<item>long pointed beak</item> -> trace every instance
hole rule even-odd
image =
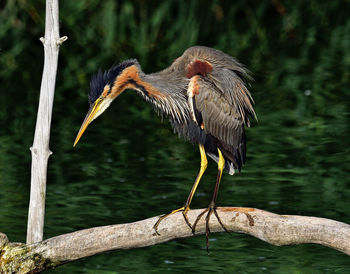
[[[101,98],[97,99],[92,107],[91,106],[84,120],[78,133],[74,142],[73,147],[75,147],[81,137],[88,126],[98,115],[96,115],[101,108],[101,102],[103,102],[103,99],[99,99]]]

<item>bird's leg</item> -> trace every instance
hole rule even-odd
[[[188,197],[183,207],[180,208],[172,211],[169,213],[162,215],[158,220],[153,227],[158,235],[159,235],[157,229],[161,221],[165,219],[167,217],[177,212],[182,211],[183,216],[187,225],[192,229],[192,227],[187,217],[187,213],[190,209],[190,205],[198,185],[207,167],[207,159],[205,151],[204,146],[200,144],[199,147],[201,158],[201,165],[200,170],[193,185]]]
[[[216,182],[214,190],[211,201],[207,209],[206,209],[198,215],[192,227],[192,231],[194,235],[195,233],[195,229],[198,222],[202,217],[205,213],[207,213],[206,218],[206,245],[207,251],[208,253],[209,244],[208,237],[210,232],[209,223],[210,217],[213,212],[222,227],[226,232],[229,232],[223,224],[217,213],[216,208],[216,204],[217,196],[221,179],[223,170],[225,165],[225,160],[220,150],[218,149],[219,158],[218,165],[218,173]]]
[[[186,209],[183,211],[183,215],[188,226],[192,229],[192,226],[191,226],[187,217],[187,213],[190,209],[190,205],[198,185],[207,167],[207,163],[208,163],[205,151],[204,146],[200,144],[199,147],[201,158],[200,170],[193,185],[188,197],[183,207]]]

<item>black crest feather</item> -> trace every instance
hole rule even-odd
[[[92,104],[99,98],[103,91],[105,86],[108,84],[112,86],[113,82],[118,75],[126,68],[132,65],[134,65],[138,63],[136,59],[132,59],[124,61],[118,65],[112,67],[108,70],[104,72],[102,72],[100,68],[97,74],[93,75],[90,82],[90,91],[88,95],[89,104],[91,105]]]

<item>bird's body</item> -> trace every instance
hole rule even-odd
[[[205,153],[216,161],[220,167],[214,193],[208,215],[213,211],[219,220],[214,207],[223,168],[232,175],[235,169],[240,170],[246,159],[245,126],[249,126],[249,117],[255,118],[255,113],[252,104],[253,100],[245,84],[250,78],[245,68],[232,57],[220,51],[211,48],[196,46],[186,50],[183,55],[175,60],[171,66],[157,73],[145,74],[136,59],[127,60],[105,72],[100,72],[91,79],[89,98],[90,108],[76,139],[74,145],[77,143],[89,123],[103,112],[110,104],[116,98],[126,89],[136,90],[138,94],[153,105],[158,112],[169,117],[172,126],[177,133],[193,143],[199,144],[201,155],[201,168],[194,185],[184,207],[174,210],[169,214],[179,211],[183,212],[187,224],[191,227],[187,219],[186,214],[197,186],[206,168],[207,162]],[[169,215],[168,213],[156,223],[155,230],[163,218]]]

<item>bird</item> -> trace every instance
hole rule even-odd
[[[200,169],[188,197],[183,206],[159,217],[153,228],[159,236],[158,226],[167,217],[177,212],[181,212],[187,225],[192,229],[193,235],[199,220],[206,214],[206,242],[208,251],[209,219],[213,213],[225,231],[229,232],[221,221],[216,210],[217,195],[223,171],[233,176],[236,170],[240,171],[246,160],[246,144],[245,127],[250,127],[250,119],[256,120],[256,114],[253,107],[254,101],[248,87],[252,79],[248,70],[235,58],[219,50],[203,46],[194,46],[189,48],[167,68],[158,72],[147,74],[143,72],[137,59],[130,59],[113,66],[104,72],[100,70],[90,80],[90,91],[88,95],[89,109],[73,144],[75,146],[90,123],[104,112],[116,98],[126,90],[133,90],[150,104],[162,115],[168,117],[175,132],[186,140],[199,146],[200,158]],[[207,155],[217,163],[218,172],[211,200],[207,208],[199,214],[192,226],[187,216],[195,192],[208,164]]]

